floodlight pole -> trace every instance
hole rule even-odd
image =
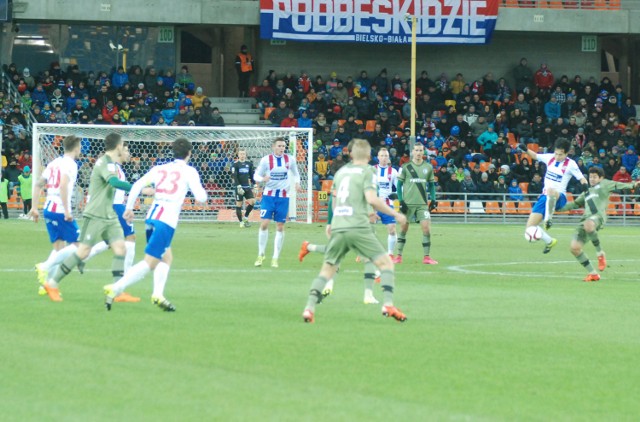
[[[410,107],[410,131],[411,131],[409,144],[412,150],[416,140],[416,95],[417,97],[416,88],[416,33],[417,19],[415,15],[411,15],[411,27],[412,31],[411,38],[411,93],[410,98],[411,102]]]

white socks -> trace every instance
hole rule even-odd
[[[113,285],[113,289],[116,294],[117,295],[123,292],[125,289],[144,278],[150,271],[150,268],[146,261],[144,260],[131,267],[129,271],[125,273],[125,275]]]
[[[105,251],[109,248],[109,245],[104,241],[102,241],[93,246],[88,256],[84,261],[85,262],[89,261],[90,259],[99,254]]]
[[[276,231],[274,243],[274,250],[273,259],[278,259],[280,253],[283,245],[284,237],[284,231]]]
[[[52,252],[47,260],[44,264],[44,266],[51,274],[54,266],[56,266],[63,262],[67,257],[76,252],[77,248],[76,244],[71,244],[60,250],[56,252]]]
[[[156,267],[153,274],[153,290],[152,297],[163,297],[164,290],[168,277],[170,266],[164,262],[160,262]]]
[[[125,246],[126,250],[124,264],[124,270],[125,274],[126,274],[133,264],[136,250],[135,249],[135,242],[133,241],[125,241]]]
[[[388,254],[392,255],[395,249],[395,248],[397,241],[397,234],[392,234],[394,235],[389,234],[388,237]]]
[[[552,238],[542,228],[543,227],[538,227],[541,232],[541,240],[544,241],[545,244],[549,244],[551,242]]]
[[[260,256],[264,256],[268,240],[269,234],[268,230],[259,230],[259,240],[258,238],[259,254]]]

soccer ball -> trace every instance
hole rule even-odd
[[[537,226],[529,226],[525,231],[525,232],[524,236],[527,241],[532,242],[538,241],[542,237],[542,233],[540,228]]]

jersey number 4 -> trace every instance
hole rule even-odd
[[[178,186],[177,182],[179,181],[181,176],[180,172],[176,171],[168,173],[167,171],[161,170],[159,172],[162,176],[160,181],[156,187],[156,192],[161,193],[165,193],[170,195],[176,193]],[[170,180],[166,179],[170,178]]]
[[[340,202],[341,203],[345,203],[349,195],[349,193],[350,177],[345,177],[341,182],[339,186],[337,191],[337,195],[336,195]]]

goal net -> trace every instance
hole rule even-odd
[[[195,202],[189,193],[185,201],[180,219],[196,221],[235,221],[235,186],[232,179],[231,167],[237,158],[238,149],[246,150],[248,159],[257,167],[261,158],[270,153],[273,139],[281,136],[287,143],[287,151],[296,160],[300,176],[300,192],[291,187],[289,220],[311,224],[313,211],[312,202],[313,197],[312,158],[308,151],[313,142],[311,129],[293,128],[225,127],[184,127],[41,124],[33,125],[33,176],[34,184],[48,163],[63,153],[62,139],[70,134],[81,138],[81,155],[78,161],[78,178],[72,201],[76,216],[80,218],[87,197],[89,180],[93,164],[103,152],[103,140],[110,133],[118,133],[127,142],[131,155],[131,160],[123,165],[128,181],[133,183],[153,166],[172,160],[171,143],[180,136],[190,140],[194,147],[190,164],[197,169],[209,197],[206,207]],[[142,218],[151,200],[147,198],[140,201],[136,208],[137,216]],[[254,189],[257,211],[252,212],[252,219],[258,219],[262,188]]]

